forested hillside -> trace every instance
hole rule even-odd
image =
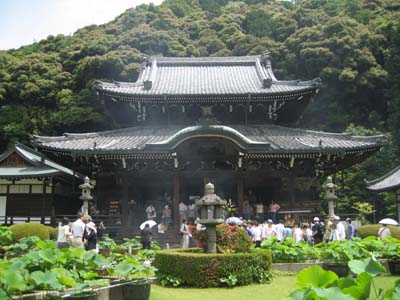
[[[100,26],[89,26],[79,30],[72,36],[56,35],[20,49],[0,52],[0,151],[16,140],[27,143],[31,134],[58,135],[64,132],[80,132],[97,131],[111,128],[93,88],[93,81],[97,79],[128,81],[135,81],[144,55],[183,56],[217,56],[261,54],[267,51],[271,53],[274,71],[279,79],[308,79],[319,77],[323,80],[324,86],[315,101],[310,105],[297,126],[339,132],[348,129],[361,133],[369,131],[386,133],[392,142],[385,151],[361,167],[361,171],[354,173],[350,171],[343,180],[355,180],[360,187],[360,194],[345,194],[349,199],[370,198],[364,192],[362,177],[370,179],[382,174],[398,163],[392,159],[400,154],[400,70],[400,2],[396,0],[303,0],[289,1],[267,0],[166,0],[161,6],[143,5],[128,10],[111,22]]]

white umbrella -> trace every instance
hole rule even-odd
[[[399,223],[393,219],[389,218],[384,218],[386,219],[381,219],[383,220],[379,221],[379,224],[390,225],[398,225]]]
[[[154,220],[148,220],[144,222],[140,225],[140,229],[143,230],[145,228],[146,224],[148,224],[150,228],[151,228],[157,224]]]
[[[241,225],[243,221],[240,218],[236,217],[228,217],[230,218],[226,219],[225,223],[228,224]]]

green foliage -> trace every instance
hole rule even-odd
[[[72,292],[78,293],[90,291],[92,287],[104,286],[109,284],[109,279],[97,279],[100,273],[105,273],[126,280],[130,280],[134,278],[139,281],[140,276],[146,276],[143,280],[147,280],[149,274],[155,269],[145,262],[145,257],[119,254],[107,259],[100,255],[92,251],[87,251],[81,248],[77,248],[57,249],[55,241],[44,241],[37,238],[23,238],[19,244],[11,245],[6,248],[7,251],[14,251],[14,254],[19,254],[16,258],[0,260],[0,296],[5,293],[9,299],[13,295],[18,295],[36,290],[54,290],[61,291],[67,288],[73,288]]]
[[[319,255],[321,260],[334,262],[337,263],[346,263],[351,260],[356,259],[362,259],[369,256],[371,254],[367,250],[362,247],[359,247],[358,244],[348,240],[342,241],[332,241],[328,243],[321,243],[315,246],[320,249]]]
[[[175,286],[182,285],[186,286],[203,287],[231,286],[236,285],[245,285],[257,282],[268,282],[271,278],[270,272],[271,258],[269,251],[260,249],[245,253],[208,254],[198,253],[203,250],[197,248],[188,251],[180,250],[166,250],[157,252],[153,265],[157,268],[156,274],[162,284]]]
[[[324,299],[328,300],[332,299],[345,299],[349,300],[353,299],[364,300],[369,299],[373,282],[373,276],[386,271],[385,268],[372,258],[367,258],[363,260],[353,260],[349,262],[349,266],[352,272],[358,275],[355,279],[346,277],[340,278],[333,272],[323,270],[320,266],[315,266],[304,269],[298,274],[297,281],[298,289],[290,294],[291,299]],[[374,286],[374,292],[377,299],[383,299],[382,291],[378,294]]]
[[[388,259],[389,261],[400,262],[400,241],[397,239],[391,237],[387,237],[383,239],[384,245],[381,251],[382,251],[382,257]]]
[[[8,245],[12,240],[12,231],[8,228],[10,227],[4,226],[0,226],[0,248],[3,246]]]
[[[48,230],[49,234],[49,238],[52,240],[57,240],[58,236],[58,228],[56,227],[46,226],[46,227]]]
[[[283,242],[279,242],[276,238],[271,238],[263,241],[261,245],[262,248],[271,250],[272,256],[272,261],[276,263],[285,262],[294,262],[296,263],[310,261],[315,261],[318,257],[318,248],[310,247],[308,243],[304,241],[305,242],[296,243],[294,239],[290,238],[285,239]]]
[[[374,210],[374,208],[371,204],[364,202],[356,202],[353,204],[353,208],[358,212],[358,215],[357,220],[360,220],[362,224],[366,224],[366,215],[370,215],[374,213],[377,210]]]
[[[36,236],[43,240],[47,240],[51,238],[50,237],[49,231],[45,225],[32,223],[20,223],[22,224],[17,224],[10,226],[10,230],[12,231],[13,235],[13,241],[18,241],[23,238],[26,237]]]

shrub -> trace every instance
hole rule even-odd
[[[243,228],[238,226],[232,226],[225,224],[221,224],[216,227],[217,245],[217,249],[218,253],[245,253],[249,252],[253,244],[251,238]],[[194,236],[198,243],[199,247],[206,249],[207,247],[207,233],[204,229],[195,233]]]
[[[13,235],[13,241],[15,242],[25,237],[36,236],[43,240],[47,240],[51,238],[50,237],[49,231],[45,225],[33,223],[20,223],[22,224],[17,224],[10,226],[10,230],[12,231]]]
[[[373,224],[369,225],[365,225],[358,228],[358,232],[360,237],[363,238],[370,236],[377,236],[378,231],[381,226],[382,225],[376,224]],[[391,232],[391,236],[395,238],[400,239],[400,228],[393,226],[388,226]]]
[[[156,273],[159,280],[162,285],[170,285],[177,286],[182,285],[198,287],[212,287],[223,286],[246,285],[253,283],[268,282],[270,279],[271,256],[270,251],[262,249],[254,249],[247,253],[206,254],[197,252],[202,252],[203,250],[198,248],[187,250],[169,250],[159,251],[156,255],[153,265],[159,270]]]
[[[9,228],[10,227],[4,226],[0,226],[0,249],[2,245],[3,246],[10,244],[12,240],[12,233]]]
[[[49,226],[46,226],[46,227],[48,230],[50,239],[53,240],[57,240],[58,236],[58,228],[53,227]]]

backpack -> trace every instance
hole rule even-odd
[[[317,228],[317,232],[316,236],[322,238],[324,234],[325,230],[325,226],[320,223],[319,222],[317,226],[316,224]]]

